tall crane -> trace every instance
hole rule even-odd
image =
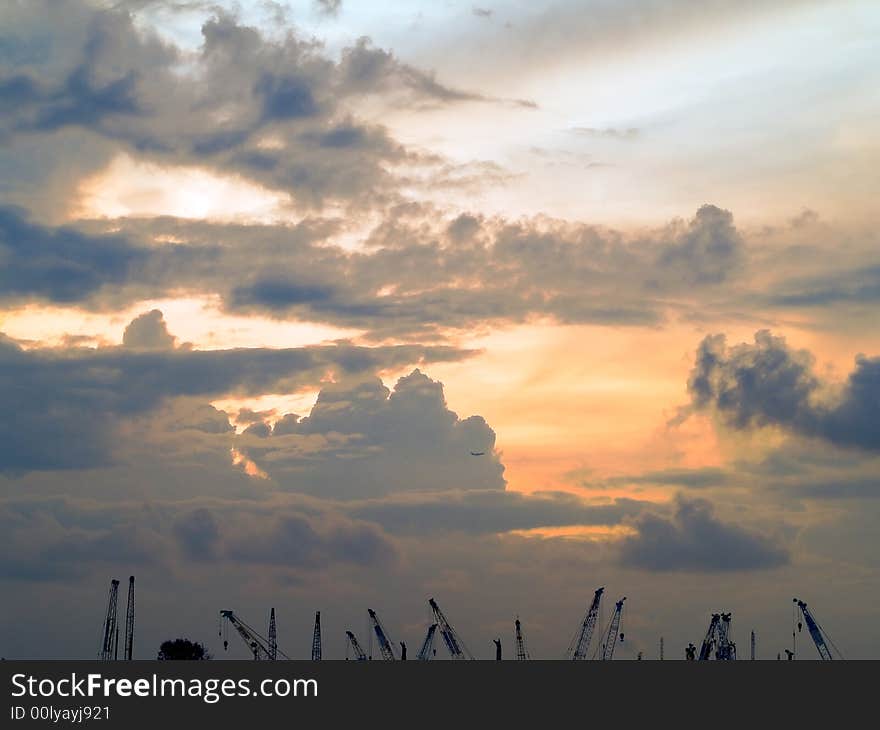
[[[269,660],[277,660],[277,627],[274,606],[270,610],[270,617],[268,633]]]
[[[623,634],[619,632],[620,624],[622,616],[622,609],[626,598],[625,596],[615,603],[615,610],[610,621],[605,641],[603,645],[602,656],[602,660],[612,660],[615,647],[619,636],[621,641],[623,641]]]
[[[808,630],[815,644],[821,659],[824,660],[833,660],[832,647],[839,658],[843,658],[842,655],[826,632],[822,629],[808,608],[806,603],[794,597],[793,601],[807,626]],[[798,624],[798,631],[800,631],[802,625],[800,621]]]
[[[129,582],[126,616],[124,646],[124,660],[132,660],[135,620],[135,577],[130,575]]]
[[[595,592],[591,603],[585,615],[580,628],[573,637],[566,653],[566,658],[573,660],[583,660],[587,659],[588,652],[595,625],[597,621],[602,596],[604,591],[604,587],[600,587]]]
[[[438,625],[442,637],[453,660],[454,659],[464,659],[473,660],[474,658],[472,654],[466,646],[461,638],[450,624],[434,599],[430,598],[429,603],[432,610],[436,624]]]
[[[750,636],[750,660],[756,660],[756,636],[754,630],[752,630]]]
[[[311,655],[312,661],[317,661],[322,659],[322,645],[321,632],[320,611],[316,611]]]
[[[714,655],[717,660],[736,660],[736,646],[730,639],[731,613],[717,613],[712,614],[708,630],[702,642],[698,660],[708,660],[712,658],[714,649]]]
[[[118,643],[119,633],[117,619],[117,612],[119,580],[112,579],[109,592],[107,609],[105,618],[101,651],[100,656],[101,660],[114,660],[118,658]]]
[[[529,660],[530,657],[525,645],[521,627],[521,623],[518,616],[515,621],[515,634],[516,656],[516,660]]]
[[[221,620],[226,622],[225,626],[231,624],[241,638],[253,654],[254,660],[275,660],[279,655],[285,659],[290,659],[284,652],[277,648],[277,642],[273,650],[270,645],[270,640],[264,637],[230,610],[220,610]],[[228,649],[228,640],[224,639],[224,650]],[[226,636],[222,631],[221,635]]]
[[[435,653],[434,647],[436,632],[438,626],[436,623],[432,623],[428,628],[427,632],[417,656],[417,660],[422,661],[429,661]]]
[[[377,638],[382,659],[388,661],[392,661],[396,659],[393,645],[388,637],[387,632],[373,609],[368,609],[368,613],[372,623],[375,634]]]
[[[348,639],[349,644],[353,651],[357,661],[367,661],[367,655],[356,638],[352,631],[348,630],[345,632]]]

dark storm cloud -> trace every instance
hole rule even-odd
[[[407,162],[411,155],[381,127],[358,122],[350,112],[363,95],[403,96],[407,103],[439,105],[485,99],[480,95],[446,87],[429,72],[414,68],[362,38],[344,52],[339,64],[327,57],[319,43],[290,32],[275,41],[218,9],[202,26],[203,45],[191,56],[135,24],[130,13],[67,0],[63,4],[37,1],[2,10],[4,30],[0,38],[0,104],[11,111],[0,122],[0,137],[9,142],[72,128],[85,129],[121,149],[163,162],[204,165],[241,174],[268,187],[289,192],[303,205],[318,205],[329,199],[368,201],[393,195],[397,184],[388,167]],[[64,14],[66,23],[57,23],[58,12]]]
[[[271,431],[263,422],[250,425],[234,444],[277,482],[282,489],[309,493],[326,498],[355,499],[400,492],[426,492],[452,489],[465,490],[504,489],[503,466],[494,449],[496,435],[481,416],[461,418],[446,405],[442,384],[416,370],[399,380],[391,391],[377,378],[323,387],[309,415],[300,419],[290,414],[279,420]]]
[[[803,435],[825,439],[837,445],[875,451],[880,449],[880,431],[875,427],[880,410],[880,358],[857,357],[854,369],[838,389],[819,379],[814,372],[814,359],[809,352],[792,350],[783,339],[763,330],[756,333],[754,343],[729,347],[723,335],[708,336],[700,345],[688,384],[693,409],[716,411],[727,425],[737,429],[765,426],[778,426]]]
[[[626,519],[640,514],[650,503],[621,498],[606,504],[589,503],[572,494],[547,492],[530,495],[500,490],[489,491],[449,492],[390,498],[357,503],[347,511],[354,516],[377,524],[393,534],[424,535],[442,533],[488,534],[546,527],[577,526],[608,526],[619,525]]]
[[[0,408],[17,416],[0,424],[0,471],[83,467],[104,462],[110,457],[117,419],[144,414],[172,397],[195,396],[207,399],[225,394],[256,395],[268,392],[289,392],[320,381],[329,369],[347,377],[423,361],[441,361],[461,358],[465,353],[454,349],[411,346],[364,348],[345,344],[287,349],[240,349],[220,351],[196,351],[188,349],[148,349],[125,347],[73,350],[23,350],[16,342],[0,337]],[[213,419],[203,419],[208,432],[218,432]]]
[[[633,522],[637,535],[624,539],[620,551],[620,561],[624,566],[651,571],[724,572],[766,569],[782,566],[790,562],[787,551],[765,536],[716,518],[711,503],[703,500],[689,500],[678,496],[672,519],[652,514],[644,514]]]

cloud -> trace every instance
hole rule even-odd
[[[702,468],[672,468],[628,475],[616,476],[600,482],[588,482],[589,487],[602,486],[617,486],[629,484],[647,484],[672,485],[680,487],[697,489],[729,485],[734,480],[732,473],[725,469],[714,467],[704,467]]]
[[[673,519],[645,513],[633,522],[637,536],[625,538],[620,549],[620,561],[624,566],[651,571],[723,572],[768,569],[786,565],[789,561],[788,552],[768,538],[730,523],[722,522],[714,516],[711,503],[704,500],[689,500],[679,496],[676,501]]]
[[[342,0],[315,0],[315,5],[320,13],[331,16],[338,16],[343,4]]]
[[[253,424],[236,439],[236,447],[268,474],[284,489],[337,499],[363,498],[399,492],[504,489],[503,466],[494,449],[496,435],[480,415],[461,419],[446,404],[442,385],[417,369],[399,380],[391,391],[377,378],[323,387],[309,415],[300,419],[290,415],[279,420],[271,431],[264,423]],[[484,456],[474,457],[470,452],[484,452]]]
[[[0,424],[0,471],[39,469],[78,468],[107,462],[113,452],[120,419],[129,419],[152,411],[168,399],[184,397],[210,398],[233,394],[241,396],[294,391],[308,385],[314,386],[331,371],[345,378],[421,362],[456,360],[465,353],[451,348],[435,348],[412,345],[368,348],[347,344],[281,349],[262,348],[204,351],[185,349],[134,349],[128,346],[77,350],[23,349],[11,339],[0,337],[0,408],[17,416]],[[228,429],[209,412],[195,418],[205,432],[222,432]],[[155,336],[157,316],[151,314]]]
[[[615,526],[641,513],[649,503],[626,499],[600,504],[590,503],[572,494],[552,492],[545,492],[528,495],[515,492],[495,490],[457,491],[399,496],[355,503],[347,510],[352,515],[378,524],[392,534],[427,535],[450,533],[487,534],[547,527],[576,526]]]
[[[669,310],[704,312],[713,299],[729,295],[723,287],[739,283],[745,248],[728,212],[704,205],[690,221],[675,221],[658,230],[629,235],[592,226],[540,218],[516,221],[465,214],[444,220],[390,218],[372,229],[355,253],[331,241],[339,231],[339,222],[309,218],[293,226],[225,225],[166,219],[120,222],[110,234],[100,225],[53,227],[30,222],[19,209],[0,210],[0,248],[6,260],[1,295],[14,302],[45,300],[101,308],[173,294],[182,290],[218,294],[225,309],[232,312],[327,323],[365,330],[371,337],[405,336],[442,337],[446,329],[469,329],[487,322],[524,322],[536,316],[552,317],[559,322],[651,326],[663,321]],[[176,242],[156,245],[155,240],[170,238]]]
[[[123,336],[123,345],[127,348],[153,350],[170,350],[174,348],[176,338],[169,333],[162,312],[155,309],[137,316],[125,329]]]
[[[203,166],[243,176],[268,188],[289,192],[300,206],[320,206],[329,201],[363,204],[398,196],[395,166],[428,159],[405,150],[383,127],[358,120],[355,115],[362,95],[392,96],[394,105],[444,105],[486,98],[446,86],[431,73],[406,64],[363,38],[344,51],[338,63],[326,55],[319,43],[285,27],[283,35],[270,38],[217,7],[202,23],[202,45],[192,54],[167,42],[147,26],[136,26],[134,14],[74,0],[65,0],[61,11],[56,3],[37,0],[5,11],[4,26],[15,31],[21,48],[5,54],[0,81],[0,103],[11,111],[0,122],[0,138],[9,144],[73,129],[88,130],[114,149],[162,163]],[[65,24],[51,22],[55,12],[64,12]],[[326,11],[339,11],[339,2],[323,4]]]
[[[754,343],[729,347],[723,335],[708,336],[700,344],[688,384],[693,409],[712,410],[730,427],[741,430],[760,426],[777,426],[801,435],[825,439],[837,445],[874,451],[880,449],[880,432],[876,428],[876,417],[880,409],[880,358],[856,357],[855,367],[843,384],[836,388],[814,375],[814,358],[809,352],[792,350],[783,338],[762,330],[755,334]]]
[[[634,127],[622,128],[603,128],[581,127],[573,127],[570,131],[574,134],[592,138],[609,139],[627,141],[636,139],[639,136],[640,130]]]

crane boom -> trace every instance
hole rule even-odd
[[[710,659],[713,647],[716,642],[716,637],[718,626],[720,622],[720,614],[712,614],[709,626],[700,648],[698,660],[706,660]]]
[[[355,659],[358,661],[366,661],[367,657],[366,653],[363,649],[352,631],[348,630],[345,632],[349,642],[349,643],[355,655]]]
[[[466,646],[461,638],[450,624],[434,599],[430,597],[429,604],[433,612],[435,621],[439,627],[441,635],[448,650],[453,659],[474,659],[473,655]]]
[[[385,630],[378,617],[373,609],[368,609],[368,613],[370,617],[379,645],[380,652],[383,660],[392,661],[396,659],[393,645],[388,637],[387,631]]]
[[[585,615],[580,628],[571,641],[566,654],[566,658],[573,660],[586,660],[595,625],[597,621],[602,596],[604,591],[604,587],[600,587],[595,592],[591,603]]]
[[[620,624],[622,616],[622,609],[626,598],[625,596],[616,603],[614,612],[611,619],[603,648],[602,657],[603,660],[612,660],[614,651],[619,633]]]
[[[135,620],[135,577],[130,575],[128,593],[125,628],[124,651],[124,660],[132,660]]]
[[[279,655],[286,659],[291,659],[275,645],[274,652],[270,644],[270,640],[259,634],[256,630],[241,619],[231,610],[220,610],[221,619],[232,625],[235,630],[248,648],[253,654],[254,660],[274,660]],[[224,649],[229,643],[224,640]]]
[[[437,623],[432,623],[428,628],[422,644],[417,654],[417,660],[422,661],[427,661],[432,658],[437,627]]]
[[[112,578],[108,599],[108,604],[105,618],[102,645],[100,658],[103,660],[113,660],[118,658],[118,639],[119,633],[117,619],[118,591],[119,581]]]
[[[797,605],[815,645],[822,660],[833,660],[832,652],[828,645],[823,631],[809,610],[806,603],[796,598],[792,599]]]
[[[269,660],[277,660],[277,627],[274,606],[270,610],[270,618],[268,635]]]
[[[530,657],[525,645],[522,633],[520,621],[518,617],[515,621],[515,633],[516,655],[516,660],[529,660]]]
[[[321,632],[320,611],[317,611],[315,617],[311,657],[314,662],[322,659],[322,643]]]

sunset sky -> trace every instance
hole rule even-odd
[[[217,657],[247,657],[241,644],[224,654],[216,630],[218,610],[231,608],[259,627],[276,607],[281,648],[293,657],[307,657],[314,610],[322,610],[326,657],[343,658],[345,628],[367,641],[366,608],[375,608],[393,636],[416,649],[430,620],[427,599],[434,595],[478,657],[491,658],[498,635],[512,658],[514,617],[520,616],[533,657],[560,659],[597,586],[607,586],[603,626],[617,597],[628,596],[619,658],[656,657],[661,635],[670,659],[703,637],[711,612],[730,611],[742,656],[754,629],[761,659],[792,647],[792,596],[805,599],[848,659],[880,656],[875,606],[880,598],[880,205],[880,7],[871,0],[594,0],[537,2],[97,0],[0,0],[0,408],[0,655],[10,658],[93,658],[111,579],[138,576],[137,658],[153,658],[162,639],[186,636],[205,642]],[[797,637],[799,659],[817,657],[806,632]]]

